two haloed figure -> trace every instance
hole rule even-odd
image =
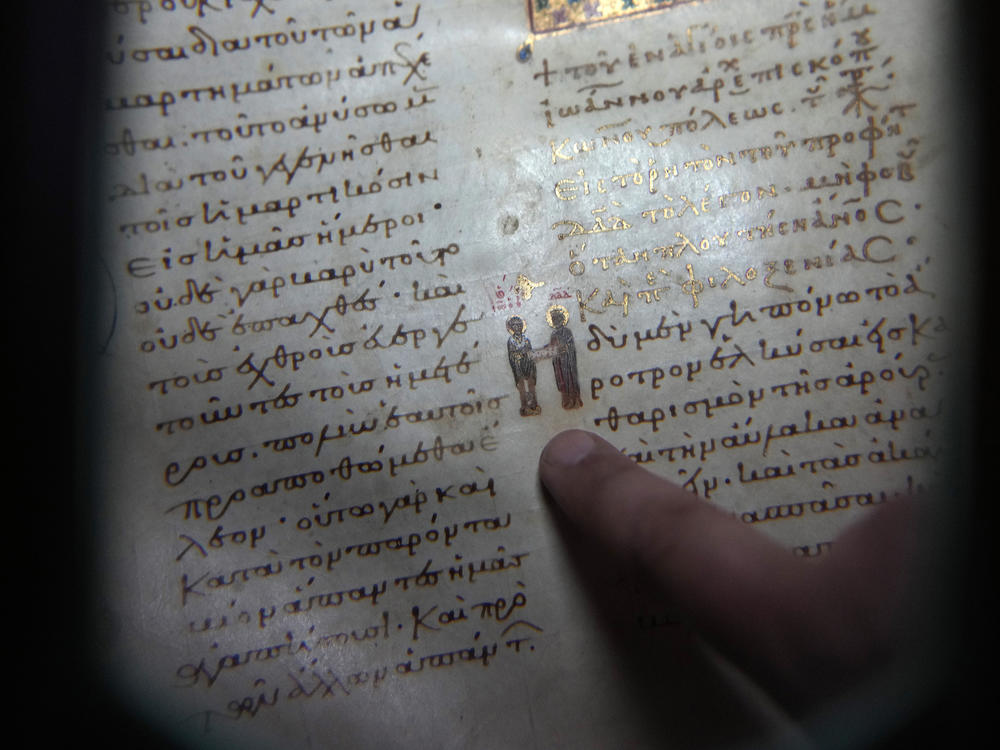
[[[511,316],[507,321],[507,329],[510,334],[508,341],[508,358],[521,401],[520,416],[532,416],[541,414],[535,391],[537,377],[536,360],[551,358],[556,385],[562,396],[562,407],[567,410],[583,407],[577,370],[576,351],[572,333],[566,326],[569,312],[561,305],[553,305],[546,313],[546,318],[553,331],[548,345],[539,349],[533,349],[530,340],[525,334],[525,323],[520,316]]]

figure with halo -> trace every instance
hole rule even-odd
[[[532,353],[535,359],[551,358],[556,385],[562,396],[562,407],[568,410],[579,408],[583,406],[580,389],[575,345],[572,333],[567,326],[569,315],[565,307],[559,304],[550,306],[546,312],[546,320],[553,329],[549,345]]]

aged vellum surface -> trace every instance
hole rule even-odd
[[[957,266],[944,190],[951,158],[944,80],[948,11],[931,2],[658,2],[617,18],[610,3],[221,1],[197,2],[107,2],[101,170],[92,187],[106,198],[100,255],[109,275],[94,355],[105,384],[103,424],[101,606],[108,612],[107,675],[136,706],[191,743],[239,741],[286,747],[683,747],[772,731],[749,697],[703,657],[666,605],[560,526],[536,482],[536,458],[549,437],[571,426],[595,430],[630,456],[804,556],[826,555],[839,530],[904,491],[930,484],[942,469]]]

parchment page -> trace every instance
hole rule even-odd
[[[105,202],[98,272],[104,303],[91,348],[104,385],[93,449],[100,459],[102,667],[129,704],[186,741],[288,747],[689,747],[764,735],[775,729],[753,696],[703,653],[667,604],[561,526],[538,487],[535,462],[546,440],[567,427],[594,429],[632,458],[806,557],[825,554],[840,530],[894,496],[931,485],[945,465],[944,432],[961,260],[948,192],[947,10],[942,3],[838,0],[802,2],[387,2],[122,0],[107,3],[101,168],[92,185]]]

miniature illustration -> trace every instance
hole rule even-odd
[[[541,408],[538,404],[536,393],[537,372],[536,361],[551,358],[556,386],[561,395],[562,407],[567,410],[583,407],[580,390],[575,343],[572,333],[567,326],[569,315],[565,307],[559,304],[550,306],[546,312],[546,320],[553,331],[548,345],[535,350],[525,332],[526,324],[520,316],[512,316],[507,319],[506,326],[510,336],[508,340],[508,358],[521,401],[520,416],[533,416],[541,414]]]
[[[570,28],[623,20],[630,16],[652,12],[667,10],[683,3],[693,2],[693,0],[532,0],[528,4],[530,26],[534,33],[543,33],[566,30]]]
[[[525,334],[525,324],[522,318],[516,315],[508,318],[506,326],[510,336],[508,340],[508,358],[521,403],[520,416],[533,416],[541,414],[541,410],[538,405],[535,392],[536,378],[536,368],[530,340]]]
[[[562,305],[553,305],[546,311],[546,319],[553,330],[549,346],[539,352],[541,356],[552,359],[553,369],[556,385],[562,396],[562,407],[568,410],[583,407],[580,391],[575,344],[572,333],[567,326],[569,315],[567,309]]]

